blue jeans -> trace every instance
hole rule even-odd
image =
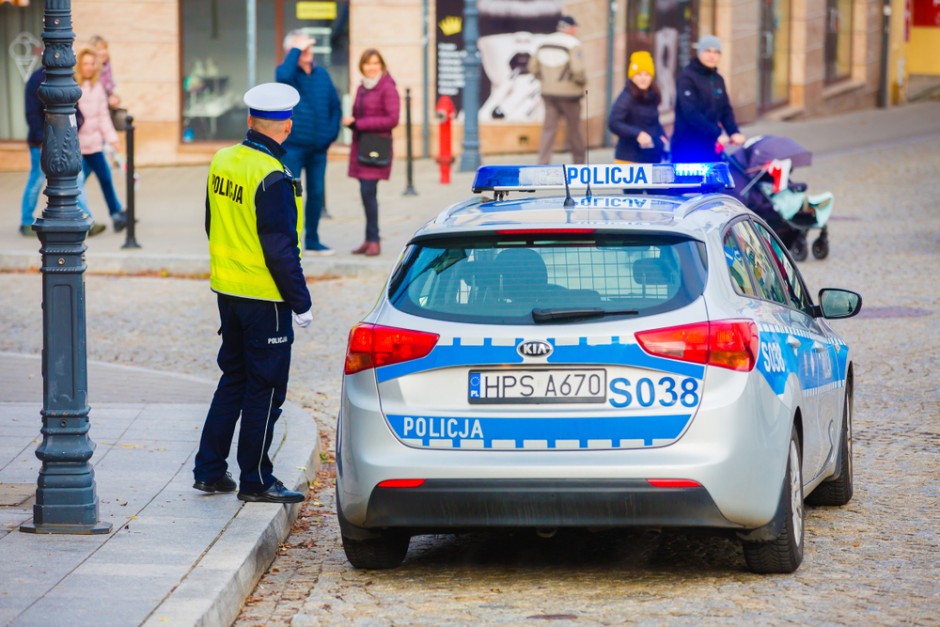
[[[32,224],[34,220],[34,212],[38,202],[39,196],[45,182],[46,177],[41,168],[41,148],[37,146],[29,146],[30,158],[30,170],[25,188],[23,194],[21,208],[21,226],[28,226]]]
[[[22,198],[21,211],[21,226],[29,226],[33,224],[35,210],[39,200],[39,196],[47,179],[41,168],[41,147],[35,146],[30,146],[30,170]],[[90,215],[87,203],[87,199],[84,188],[84,175],[80,169],[77,176],[77,185],[80,191],[77,201],[79,210],[83,213]]]
[[[87,181],[89,172],[93,171],[98,178],[109,212],[112,216],[122,211],[122,206],[117,196],[113,182],[109,165],[103,151],[99,152],[83,155],[83,173]]]
[[[299,178],[301,174],[301,170],[305,170],[304,186],[306,197],[304,208],[304,225],[305,229],[304,242],[304,248],[309,249],[314,248],[320,244],[318,232],[318,227],[325,200],[325,173],[327,162],[327,152],[285,142],[282,147],[287,151],[282,160],[294,177]]]

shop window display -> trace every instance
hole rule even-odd
[[[222,0],[188,0],[180,3],[182,44],[182,142],[236,140],[244,136],[244,123],[247,112],[241,97],[249,87],[247,34],[249,29],[248,18],[243,3],[233,3]],[[257,0],[255,6],[255,84],[274,81],[274,70],[283,58],[282,42],[285,33],[300,27],[317,40],[314,50],[316,62],[327,69],[340,92],[345,92],[349,83],[348,60],[348,2],[316,3],[318,10],[314,15],[306,11],[306,5],[295,0]],[[239,10],[232,10],[232,4],[237,4]]]
[[[25,85],[31,73],[41,65],[43,8],[42,4],[38,2],[23,6],[11,4],[0,4],[0,140],[25,140],[27,135],[24,105],[24,93]]]
[[[712,2],[708,0],[638,0],[627,4],[627,37],[628,53],[640,50],[649,51],[653,57],[656,70],[656,83],[662,96],[661,112],[675,109],[676,91],[676,79],[680,71],[690,62],[693,53],[692,44],[696,41],[699,29],[699,13],[701,8],[707,9],[708,16],[713,14]],[[705,23],[703,32],[712,32],[710,24]]]

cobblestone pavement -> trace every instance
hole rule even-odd
[[[940,486],[940,291],[929,272],[940,263],[940,142],[927,141],[825,159],[793,177],[809,182],[811,191],[833,190],[836,198],[829,259],[800,264],[810,287],[841,286],[863,293],[863,316],[834,324],[852,346],[856,368],[855,415],[856,497],[844,508],[808,508],[806,557],[800,570],[790,576],[758,576],[747,573],[738,543],[723,534],[674,531],[564,532],[547,541],[525,533],[480,533],[461,536],[427,536],[414,539],[404,566],[392,571],[354,571],[345,560],[334,515],[331,466],[328,462],[280,554],[244,607],[240,625],[621,624],[940,624],[940,587],[936,582],[940,552]],[[215,378],[217,313],[205,280],[87,276],[88,358]],[[312,284],[317,317],[312,328],[298,331],[289,397],[318,417],[324,439],[332,438],[347,330],[374,302],[383,281],[379,278],[322,280]],[[0,350],[37,354],[41,348],[40,283],[39,274],[0,274]],[[93,437],[95,389],[89,390]]]

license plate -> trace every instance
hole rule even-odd
[[[514,370],[491,370],[473,371],[469,372],[468,401],[473,404],[498,403],[601,403],[606,402],[607,374],[605,369]]]

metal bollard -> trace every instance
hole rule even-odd
[[[406,88],[405,104],[406,122],[405,126],[406,140],[406,189],[403,193],[404,196],[414,196],[418,195],[413,184],[413,156],[412,133],[411,104],[411,92],[410,88]]]
[[[133,124],[133,117],[129,115],[126,118],[126,147],[127,151],[126,170],[126,183],[127,205],[126,211],[127,215],[126,239],[121,248],[139,248],[141,247],[136,240],[135,235],[136,229],[135,206],[135,177],[134,154],[134,134],[135,128]]]

